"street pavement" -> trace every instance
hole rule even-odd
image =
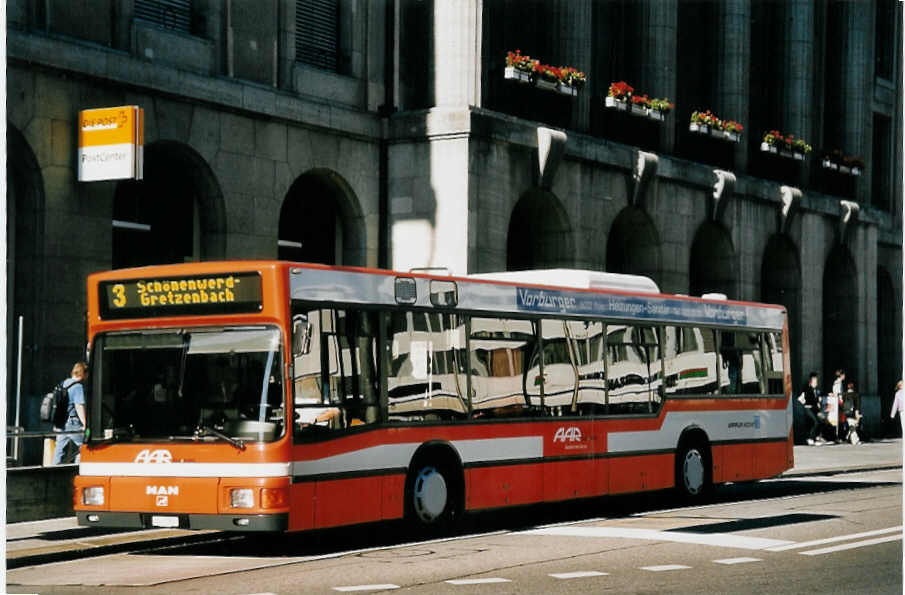
[[[6,525],[7,566],[11,568],[29,565],[125,551],[139,544],[146,546],[197,542],[209,539],[214,531],[189,531],[174,529],[121,530],[81,527],[77,525],[75,516],[11,524]],[[846,443],[794,447],[795,467],[784,473],[782,477],[799,477],[829,475],[858,471],[901,468],[903,460],[902,439],[877,440],[855,446]]]

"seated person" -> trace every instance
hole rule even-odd
[[[296,399],[297,408],[295,410],[295,422],[301,428],[313,425],[329,427],[336,427],[339,423],[341,411],[336,407],[330,407],[316,406],[321,404],[318,400],[300,399]],[[304,405],[309,403],[313,406],[308,406],[298,407],[298,405]]]

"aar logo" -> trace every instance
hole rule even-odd
[[[567,427],[563,426],[558,428],[553,438],[553,442],[560,442],[564,443],[569,442],[582,442],[582,434],[580,428],[573,426]]]
[[[149,449],[145,449],[139,452],[134,461],[136,463],[142,463],[165,464],[172,463],[172,456],[169,450],[159,449],[152,451]]]

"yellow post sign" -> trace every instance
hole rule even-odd
[[[126,179],[143,179],[143,109],[137,106],[122,106],[118,107],[84,110],[79,113],[78,147],[78,181],[92,181]]]

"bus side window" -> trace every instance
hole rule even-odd
[[[714,330],[695,327],[667,327],[664,347],[665,369],[664,379],[666,395],[709,395],[717,390],[717,356],[715,347]]]
[[[719,351],[721,371],[720,385],[722,394],[738,394],[757,395],[762,394],[762,379],[764,375],[761,348],[761,334],[743,331],[739,332],[725,331],[720,333],[720,347]]]
[[[322,312],[318,310],[312,310],[294,314],[294,320],[299,322],[293,325],[293,332],[307,332],[305,340],[307,349],[297,350],[293,353],[293,418],[296,431],[317,428],[334,428],[339,426],[340,410],[331,402],[328,386],[323,383],[322,366],[322,348],[324,344],[322,328]],[[292,345],[300,344],[302,340],[294,335]]]
[[[472,387],[472,401],[473,413],[476,418],[499,417],[515,417],[524,415],[532,406],[539,405],[540,398],[539,373],[538,368],[528,369],[537,363],[534,355],[537,348],[535,328],[536,324],[529,320],[473,317],[471,321],[471,327],[469,363]]]
[[[630,414],[649,413],[657,411],[661,402],[660,391],[661,382],[660,329],[655,327],[613,324],[607,324],[607,358],[608,414]]]
[[[784,381],[783,376],[784,370],[782,340],[782,333],[767,333],[763,335],[763,341],[765,348],[764,358],[765,362],[767,387],[767,394],[780,395],[784,393]]]
[[[387,385],[388,393],[388,416],[390,420],[407,421],[427,421],[464,418],[468,412],[466,393],[467,379],[466,375],[465,332],[464,318],[456,315],[419,311],[396,311],[389,316],[390,326],[387,336],[389,357]]]

